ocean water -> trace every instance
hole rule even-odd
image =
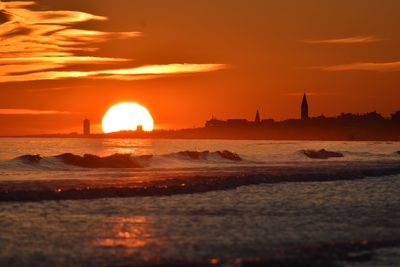
[[[400,266],[400,142],[346,142],[179,140],[76,139],[2,138],[0,144],[0,266],[250,266]],[[118,153],[129,153],[133,164],[125,167],[126,161],[116,165],[107,158],[90,167],[67,163],[57,155],[69,152],[75,155],[91,154],[103,157]],[[343,157],[324,159],[311,159],[301,151],[309,149],[316,150],[322,149],[342,153]],[[28,154],[32,155],[41,154],[37,161],[31,157],[17,158]]]

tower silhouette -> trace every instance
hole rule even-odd
[[[309,110],[308,106],[307,97],[305,93],[304,94],[301,105],[301,120],[308,120],[309,118]]]
[[[83,122],[83,134],[86,136],[90,135],[90,121],[87,119],[86,118]]]
[[[257,110],[255,118],[255,123],[260,123],[261,120],[260,119],[259,110]]]

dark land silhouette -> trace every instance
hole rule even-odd
[[[146,132],[124,131],[115,133],[91,135],[93,137],[105,137],[122,138],[126,137],[139,138],[159,138],[194,139],[252,139],[261,140],[265,139],[270,140],[346,140],[351,141],[362,140],[400,140],[400,121],[396,118],[400,113],[398,112],[391,118],[385,118],[375,112],[364,114],[342,114],[337,117],[328,118],[323,116],[301,120],[291,119],[283,121],[263,120],[257,123],[243,119],[229,119],[225,121],[213,118],[206,123],[205,127],[201,128],[174,130],[156,130],[152,132]]]
[[[145,132],[140,125],[136,131],[126,131],[104,134],[90,134],[90,120],[84,119],[83,126],[84,131],[83,135],[77,133],[65,134],[41,135],[39,137],[77,137],[100,138],[144,138],[177,139],[237,139],[241,140],[245,139],[256,140],[330,140],[367,141],[371,140],[384,141],[396,141],[400,140],[400,111],[394,112],[388,119],[375,111],[363,114],[342,113],[335,117],[326,117],[322,115],[317,117],[309,117],[309,104],[305,93],[301,102],[299,119],[289,119],[281,121],[276,121],[272,119],[261,119],[259,111],[257,109],[254,121],[243,119],[233,119],[221,120],[213,117],[206,122],[204,127],[187,129],[171,130],[155,130],[151,132]]]

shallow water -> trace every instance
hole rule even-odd
[[[199,171],[214,181],[239,173],[244,181],[249,178],[243,175],[256,170],[266,177],[266,170],[274,169],[275,182],[232,187],[227,190],[143,197],[109,198],[30,202],[0,202],[0,266],[125,266],[177,264],[203,266],[207,265],[328,266],[398,266],[400,262],[400,174],[382,175],[375,171],[387,166],[398,166],[398,157],[394,152],[399,150],[399,143],[288,142],[248,141],[108,140],[62,139],[6,139],[0,142],[2,164],[0,177],[2,185],[35,190],[39,178],[45,184],[59,185],[71,180],[73,187],[89,179],[95,184],[107,181],[143,180],[144,174],[157,185],[165,178],[174,179],[181,176],[185,181],[205,179],[207,186],[213,186],[206,178],[198,175]],[[46,157],[66,152],[79,154],[90,153],[100,155],[123,153],[163,155],[186,150],[226,150],[234,151],[244,158],[244,162],[232,162],[223,160],[197,161],[170,159],[143,169],[98,169],[88,170],[65,165],[35,166],[18,163],[10,159],[23,154],[40,154]],[[313,148],[344,152],[346,157],[326,160],[311,160],[300,154],[299,150]],[[374,178],[357,176],[357,180],[347,180],[345,175],[351,178],[353,172],[366,173],[368,168],[373,168]],[[291,181],[287,176],[295,177],[312,177],[308,182]],[[318,175],[329,175],[333,180],[323,182]]]

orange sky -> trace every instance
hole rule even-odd
[[[124,101],[137,102],[147,107],[153,115],[157,128],[178,128],[200,126],[213,115],[222,119],[235,117],[253,119],[257,108],[263,118],[285,119],[298,117],[302,92],[309,92],[310,115],[334,115],[343,111],[359,113],[376,110],[386,115],[400,109],[400,63],[398,26],[400,22],[400,2],[396,0],[369,1],[359,0],[322,1],[268,0],[157,0],[80,1],[62,0],[0,2],[0,135],[13,135],[81,131],[81,121],[87,117],[95,124],[99,124],[103,115],[111,105]]]

